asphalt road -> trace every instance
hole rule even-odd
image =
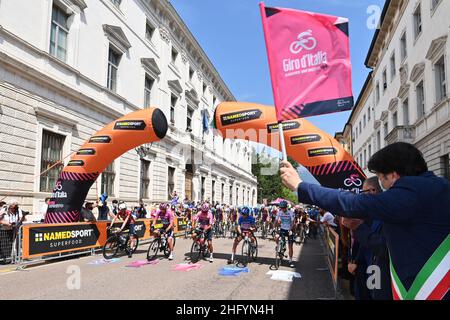
[[[138,268],[126,267],[131,263],[138,260],[145,260],[148,244],[141,245],[131,259],[123,255],[118,262],[103,264],[91,264],[104,258],[99,255],[71,259],[28,268],[18,271],[3,268],[0,273],[0,300],[11,299],[178,299],[270,299],[309,299],[334,298],[334,290],[330,275],[326,268],[325,258],[320,240],[310,240],[304,245],[294,244],[295,268],[289,268],[286,261],[280,270],[299,272],[302,278],[294,278],[292,282],[273,280],[266,273],[273,268],[275,241],[259,239],[259,251],[257,261],[248,265],[249,272],[231,276],[219,275],[219,269],[229,266],[226,261],[230,258],[232,239],[214,239],[214,262],[200,261],[201,269],[186,271],[176,271],[172,269],[177,265],[189,263],[188,255],[192,241],[178,238],[173,262],[159,256],[155,265],[145,265]]]

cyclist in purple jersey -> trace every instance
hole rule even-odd
[[[195,241],[197,237],[201,232],[205,232],[205,238],[207,239],[210,256],[209,260],[212,264],[213,260],[213,252],[212,237],[213,231],[212,233],[212,228],[214,221],[213,215],[212,214],[208,203],[204,203],[201,208],[201,210],[194,219],[194,224],[193,228],[194,230],[192,234],[192,239]]]
[[[156,229],[155,232],[157,237],[161,232],[167,234],[168,242],[170,253],[168,260],[173,260],[174,240],[173,229],[174,231],[174,216],[172,212],[169,208],[169,204],[163,203],[159,205],[159,209],[156,213],[152,226],[156,225],[156,220],[160,219],[163,226],[161,229]]]

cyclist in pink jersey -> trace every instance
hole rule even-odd
[[[208,203],[204,203],[201,207],[201,211],[194,217],[194,224],[193,228],[192,239],[195,241],[198,235],[203,232],[205,233],[205,238],[208,242],[208,246],[210,254],[209,262],[213,262],[213,253],[212,238],[213,234],[212,227],[214,223],[214,219],[212,214]]]
[[[161,229],[156,229],[155,232],[157,237],[161,233],[166,233],[168,241],[169,249],[170,251],[169,260],[173,260],[174,241],[174,237],[173,233],[174,229],[174,215],[170,209],[169,204],[161,203],[155,217],[153,220],[153,226],[156,225],[156,220],[160,219],[163,226]]]

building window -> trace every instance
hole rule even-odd
[[[406,34],[406,30],[402,35],[401,40],[400,38],[401,55],[401,60],[402,62],[406,59],[407,55],[407,45]]]
[[[215,186],[216,188],[216,183],[213,179],[212,181],[212,196],[211,203],[214,203],[216,194]]]
[[[384,124],[384,138],[386,138],[388,134],[388,124],[386,121]]]
[[[379,82],[377,82],[376,87],[375,96],[376,94],[376,103],[379,103],[380,99],[380,87]]]
[[[193,79],[194,74],[194,70],[191,68],[189,68],[189,81],[192,81]]]
[[[173,47],[172,46],[171,55],[171,63],[175,65],[177,60],[178,55],[178,51]]]
[[[442,176],[447,179],[450,180],[450,161],[448,153],[447,155],[443,156],[440,158],[441,162],[441,168]]]
[[[385,68],[382,75],[383,87],[383,94],[386,91],[387,87],[387,71]]]
[[[369,144],[368,149],[368,154],[369,160],[372,154],[371,144]]]
[[[359,134],[363,133],[362,132],[361,120],[359,123]]]
[[[173,126],[175,123],[175,111],[178,98],[172,94],[171,96],[170,113],[170,121]]]
[[[390,61],[391,81],[392,81],[396,74],[396,64],[395,55],[395,51],[394,51],[391,56]]]
[[[422,81],[417,85],[416,89],[417,107],[417,113],[418,119],[422,118],[424,116],[425,112],[425,108],[424,91],[423,81]]]
[[[102,174],[101,181],[101,194],[106,193],[109,197],[114,196],[114,183],[115,175],[114,166],[114,162],[111,162],[103,172]]]
[[[233,189],[231,185],[229,188],[229,202],[230,206],[232,204],[233,194]]]
[[[67,54],[67,40],[69,31],[68,22],[69,15],[68,15],[62,10],[58,6],[53,5],[52,12],[51,32],[50,39],[50,54],[55,57],[62,61],[66,62]]]
[[[393,122],[393,127],[395,128],[398,124],[398,119],[397,112],[396,110],[393,114],[392,120]]]
[[[377,150],[380,150],[381,148],[381,134],[379,130],[377,133]]]
[[[192,130],[192,121],[194,110],[192,108],[188,107],[187,110],[187,131],[191,132]]]
[[[107,85],[108,89],[114,92],[116,92],[117,88],[117,74],[120,61],[122,55],[114,51],[110,46],[109,50],[108,63],[108,72]]]
[[[62,162],[60,164],[56,164],[62,160],[63,143],[64,145],[65,136],[54,133],[44,130],[42,137],[41,164],[41,172],[47,171],[40,176],[40,192],[51,192],[55,186],[58,177],[64,166]]]
[[[118,8],[119,8],[121,4],[121,0],[109,0]]]
[[[204,201],[205,199],[205,177],[201,177],[201,201]]]
[[[370,122],[371,118],[371,107],[369,106],[367,113],[368,122]]]
[[[407,98],[403,103],[403,107],[402,105],[403,111],[403,125],[405,125],[405,126],[409,125],[409,103]]]
[[[171,200],[171,196],[174,190],[175,184],[175,168],[171,167],[168,167],[168,199]]]
[[[152,41],[152,39],[155,29],[147,19],[146,26],[146,31],[145,36],[148,41]]]
[[[366,125],[366,116],[364,113],[363,120],[363,126],[365,129]]]
[[[225,203],[225,185],[226,184],[222,183],[221,188],[221,202],[224,203]]]
[[[442,56],[434,66],[435,77],[436,85],[436,103],[438,103],[445,99],[447,96],[446,80],[445,67],[444,56]]]
[[[204,95],[206,92],[207,87],[206,83],[203,83],[203,88],[202,86],[203,92]]]
[[[367,163],[367,152],[365,148],[364,151],[364,159],[363,166],[365,167]]]
[[[150,107],[151,99],[151,92],[154,82],[154,78],[153,80],[150,76],[146,75],[145,78],[144,97],[144,108],[148,108]]]
[[[413,16],[414,26],[414,32],[415,38],[416,40],[421,33],[422,31],[422,27],[421,10],[421,5],[419,4],[414,12]]]
[[[149,192],[150,178],[149,171],[150,165],[150,161],[145,160],[141,158],[141,182],[140,195],[140,199],[148,199],[149,197]]]
[[[213,106],[214,108],[216,104],[216,100],[217,100],[215,96],[213,96]]]

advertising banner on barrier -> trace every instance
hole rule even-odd
[[[334,230],[330,228],[326,228],[326,239],[325,239],[327,251],[327,259],[335,287],[337,286],[338,266],[338,260],[339,240],[339,236]]]
[[[75,224],[45,224],[23,225],[23,246],[22,257],[25,259],[32,257],[85,249],[97,247],[103,245],[106,241],[106,228],[96,223],[79,223]]]

